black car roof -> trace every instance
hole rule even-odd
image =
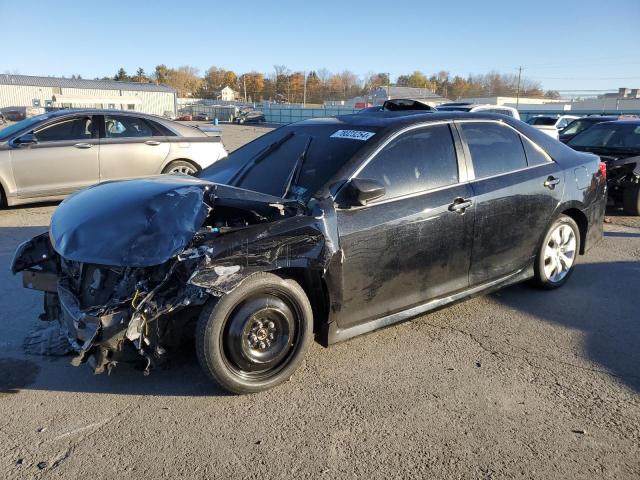
[[[640,126],[640,119],[625,119],[621,120],[617,120],[608,122],[603,122],[609,125],[636,125]]]
[[[400,127],[416,123],[433,122],[463,119],[478,119],[505,120],[505,116],[497,114],[479,112],[475,113],[455,111],[440,112],[436,111],[432,112],[421,110],[410,111],[398,111],[366,112],[362,113],[338,116],[333,118],[317,118],[305,120],[297,123],[300,125],[309,125],[333,123],[356,127],[369,127],[381,129]]]

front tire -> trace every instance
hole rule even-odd
[[[633,184],[631,185],[625,185],[623,192],[623,209],[625,214],[630,215],[636,216],[640,215],[640,184]]]
[[[302,361],[313,337],[313,316],[311,306],[304,291],[297,282],[268,273],[261,272],[247,278],[231,292],[219,298],[212,298],[204,307],[199,319],[196,334],[196,348],[199,361],[205,373],[215,382],[228,391],[239,394],[253,393],[269,389],[289,379]]]
[[[538,286],[545,289],[553,289],[558,288],[566,282],[573,272],[578,253],[580,249],[580,234],[578,226],[572,218],[562,214],[549,228],[536,257],[534,265],[534,283]]]

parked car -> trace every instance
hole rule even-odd
[[[559,131],[565,128],[570,122],[581,117],[568,115],[550,116],[538,115],[528,119],[527,123],[540,130],[555,139],[559,139]]]
[[[565,128],[559,131],[559,140],[564,143],[566,143],[572,138],[578,134],[599,123],[618,120],[621,117],[615,116],[591,115],[574,120],[568,124]]]
[[[108,371],[119,362],[140,359],[147,370],[161,363],[195,323],[195,348],[204,371],[224,388],[237,393],[257,392],[287,380],[301,362],[314,333],[322,344],[330,344],[414,317],[459,300],[529,279],[548,290],[562,286],[572,274],[577,258],[602,237],[605,200],[605,181],[598,156],[576,152],[520,121],[497,115],[451,112],[402,115],[392,112],[309,120],[281,127],[238,149],[195,177],[165,176],[99,184],[69,197],[54,212],[49,231],[19,246],[11,269],[24,272],[24,286],[46,291],[44,320],[58,321],[68,333],[77,355],[74,365],[89,361],[96,373]]]
[[[115,110],[61,110],[29,118],[0,130],[0,199],[5,206],[60,199],[77,190],[102,181],[164,173],[195,173],[227,155],[220,138],[208,135],[197,129],[154,116]]]
[[[609,188],[608,193],[610,198],[616,206],[622,206],[627,215],[640,215],[640,120],[621,120],[597,124],[572,138],[567,145],[576,150],[598,154],[607,167],[607,181]]]
[[[234,118],[234,122],[239,124],[250,123],[261,123],[266,121],[263,111],[253,110],[244,110],[239,113],[237,117]]]
[[[454,111],[494,113],[508,116],[520,120],[520,116],[518,110],[512,107],[500,105],[482,104],[477,104],[462,102],[451,102],[449,103],[445,103],[437,106],[437,111]]]
[[[176,119],[179,121],[191,121],[193,120],[193,116],[190,114],[185,114],[180,116]]]
[[[437,111],[434,107],[422,101],[411,99],[398,98],[394,99],[385,100],[382,105],[365,108],[357,112],[359,114],[368,114],[378,112],[401,112],[399,111],[407,112],[424,113],[427,111]]]
[[[198,113],[193,116],[193,120],[196,121],[210,121],[210,117],[207,114],[203,113]]]

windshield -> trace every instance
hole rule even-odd
[[[579,120],[575,120],[569,124],[559,133],[562,135],[575,135],[585,130],[597,122],[592,120],[581,119]]]
[[[640,124],[634,123],[627,124],[613,123],[604,123],[596,125],[573,138],[567,144],[571,146],[590,148],[601,148],[623,150],[640,150]]]
[[[0,141],[4,141],[11,137],[15,133],[27,128],[34,126],[40,122],[50,117],[50,114],[43,114],[29,118],[28,118],[13,124],[0,129]]]
[[[547,117],[533,117],[526,122],[530,124],[530,125],[549,126],[553,126],[557,123],[558,119],[557,118]]]
[[[291,180],[294,170],[298,170],[295,176],[297,181],[289,187],[287,197],[303,200],[307,200],[317,191],[350,159],[369,142],[374,138],[378,128],[364,127],[350,129],[345,125],[328,124],[324,125],[293,125],[282,127],[261,137],[231,153],[227,158],[218,161],[200,173],[199,177],[213,182],[227,184],[276,196],[283,196]]]

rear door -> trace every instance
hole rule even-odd
[[[564,187],[564,176],[560,168],[535,144],[504,123],[489,121],[456,121],[464,142],[466,155],[470,162],[467,167],[473,177],[471,183],[475,213],[474,237],[471,257],[470,282],[472,286],[500,278],[528,265],[533,258],[555,209],[561,200]]]
[[[34,130],[37,143],[11,149],[11,159],[18,196],[24,198],[47,196],[62,196],[98,182],[99,178],[98,151],[98,131],[94,116],[90,115],[79,115],[54,121]]]
[[[103,116],[104,120],[102,137],[100,143],[100,180],[109,180],[152,175],[160,173],[161,167],[170,150],[170,146],[164,133],[155,123],[144,118],[131,115],[109,114]]]
[[[467,287],[473,227],[473,210],[454,210],[452,205],[468,197],[472,192],[465,182],[464,162],[458,160],[450,126],[445,124],[410,129],[390,142],[356,173],[355,178],[377,180],[385,186],[385,195],[363,207],[337,208],[337,214],[340,245],[343,252],[342,271],[343,302],[340,311],[334,314],[339,328],[345,328],[406,309],[432,299]]]

